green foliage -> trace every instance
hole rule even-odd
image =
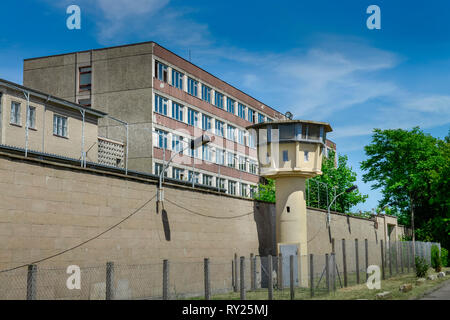
[[[326,199],[327,195],[330,203],[335,195],[338,195],[348,188],[354,185],[357,179],[357,175],[348,164],[348,156],[338,155],[337,166],[335,166],[335,154],[332,150],[328,156],[323,158],[322,165],[322,175],[316,177],[315,180],[326,184],[319,187],[318,184],[310,180],[307,186],[307,195],[309,192],[309,201],[311,206],[315,207],[319,207],[323,209],[328,209],[326,200],[319,201],[318,196],[321,199]],[[336,199],[336,207],[333,203],[331,208],[333,211],[335,207],[337,212],[347,212],[354,206],[365,201],[368,197],[368,195],[364,195],[359,192],[359,190],[355,190],[349,193],[344,193]],[[322,192],[318,195],[318,189]],[[356,214],[360,216],[364,213]],[[326,192],[328,189],[328,195]]]
[[[416,275],[419,279],[420,278],[426,277],[429,267],[429,266],[425,259],[421,257],[417,256],[416,255],[415,261]]]
[[[431,250],[431,266],[434,268],[436,272],[440,272],[442,267],[442,263],[440,254],[439,249],[440,248],[436,245],[432,245]]]
[[[375,129],[372,138],[372,143],[364,148],[368,159],[361,163],[361,168],[366,172],[363,176],[363,182],[372,181],[374,189],[380,189],[383,196],[379,206],[389,205],[395,212],[399,219],[399,223],[410,226],[411,218],[411,208],[414,212],[416,239],[423,241],[439,242],[445,247],[450,247],[450,134],[443,140],[435,138],[425,133],[417,127],[409,131],[400,129],[392,130],[385,130]]]
[[[275,181],[272,179],[265,179],[267,183],[260,183],[259,186],[259,192],[253,197],[257,200],[268,202],[275,203]]]
[[[442,247],[441,250],[441,257],[442,265],[443,267],[447,267],[449,266],[448,257],[448,251],[447,249]]]

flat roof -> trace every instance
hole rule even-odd
[[[43,99],[47,99],[57,104],[63,105],[66,107],[79,110],[83,110],[87,113],[101,118],[107,116],[107,113],[94,109],[66,100],[62,99],[40,91],[26,87],[16,83],[11,82],[7,80],[0,78],[0,86],[4,86],[15,90],[22,91],[27,91],[32,95]]]
[[[258,102],[282,116],[284,116],[284,114],[277,110],[271,107],[250,95],[246,93],[225,81],[221,79],[207,71],[197,65],[196,65],[170,50],[153,41],[144,41],[146,42],[141,42],[122,45],[108,47],[93,49],[79,51],[71,52],[60,54],[31,58],[24,59],[24,61],[28,61],[41,59],[61,56],[79,53],[84,53],[94,51],[98,51],[119,48],[148,44],[154,44],[166,50],[172,54],[176,56],[190,64],[204,72],[219,80],[244,94]]]
[[[333,130],[332,129],[329,123],[316,121],[308,120],[281,120],[283,121],[278,121],[266,122],[255,124],[247,127],[246,129],[258,129],[269,125],[280,124],[289,124],[302,123],[311,124],[322,125],[325,127],[325,131],[327,132],[331,132]]]

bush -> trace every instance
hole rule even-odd
[[[447,267],[449,266],[448,261],[448,250],[444,248],[441,248],[441,259],[442,265],[443,267]]]
[[[419,279],[420,278],[426,277],[429,267],[429,266],[425,259],[421,257],[417,256],[416,255],[415,261],[416,275]]]
[[[432,245],[431,250],[431,265],[435,270],[436,272],[440,272],[442,268],[442,264],[440,252],[439,247],[436,245]]]

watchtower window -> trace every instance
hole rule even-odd
[[[288,150],[283,150],[283,161],[289,161],[288,152]]]

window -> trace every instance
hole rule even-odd
[[[249,108],[248,109],[248,121],[254,123],[255,123],[255,114],[254,110],[253,110]]]
[[[167,144],[168,138],[167,140],[168,133],[165,131],[157,129],[156,131],[158,138],[158,147],[161,148],[167,149]]]
[[[256,148],[255,139],[255,135],[251,133],[250,133],[248,137],[249,145],[249,147],[254,148]]]
[[[184,75],[181,73],[173,69],[172,70],[172,86],[173,86],[179,89],[183,90],[183,79]]]
[[[205,161],[211,161],[212,157],[211,159],[211,148],[207,145],[203,145],[202,148],[202,159]]]
[[[35,129],[36,112],[36,108],[30,106],[29,109],[28,113],[27,124],[29,128]]]
[[[196,97],[198,96],[198,82],[191,78],[188,78],[188,93]]]
[[[245,120],[246,119],[245,114],[246,107],[243,104],[239,103],[238,104],[238,116]]]
[[[67,117],[65,117],[58,115],[55,114],[53,118],[53,131],[54,135],[60,136],[63,137],[67,137]]]
[[[258,113],[258,123],[263,123],[264,121],[264,115],[260,113]]]
[[[194,178],[195,183],[199,184],[199,173],[197,172],[196,171],[195,175],[193,171],[189,171],[188,178],[188,179],[191,183],[193,178]]]
[[[242,144],[243,146],[245,143],[245,131],[240,129],[238,129],[238,143]]]
[[[255,197],[257,188],[255,187],[257,186],[250,186],[250,197],[253,198]]]
[[[165,115],[167,115],[167,107],[168,101],[167,99],[155,94],[155,112]]]
[[[248,160],[244,157],[243,156],[239,156],[239,170],[244,171],[246,171],[246,164]]]
[[[309,161],[309,152],[308,151],[304,151],[304,161],[307,162]]]
[[[221,149],[216,149],[216,164],[223,165],[225,164],[225,151]]]
[[[178,135],[173,134],[172,139],[172,150],[177,153],[182,151],[183,149],[183,137]]]
[[[324,134],[324,127],[322,126],[320,126],[320,140],[325,143]]]
[[[248,195],[247,191],[248,185],[246,184],[241,183],[240,188],[240,196],[243,197],[248,197]]]
[[[236,141],[236,128],[230,125],[228,125],[227,128],[227,137],[229,140]]]
[[[175,102],[172,102],[172,117],[177,120],[179,121],[183,121],[183,106]]]
[[[21,117],[20,112],[21,108],[21,104],[16,102],[11,102],[11,106],[10,123],[12,124],[21,125]]]
[[[155,72],[156,78],[160,80],[160,81],[167,82],[168,80],[168,67],[165,65],[157,61],[156,60],[155,67]]]
[[[249,172],[253,174],[256,174],[257,172],[257,162],[255,161],[250,160],[249,163]]]
[[[223,137],[224,135],[224,123],[221,121],[216,119],[215,122],[215,134]]]
[[[211,124],[212,118],[204,114],[202,116],[202,129],[206,131],[211,131]]]
[[[78,100],[78,104],[79,104],[85,107],[91,107],[91,99],[80,99]]]
[[[209,175],[203,174],[203,185],[212,186],[213,177]]]
[[[288,150],[283,150],[283,161],[289,161],[288,154]]]
[[[155,163],[155,175],[158,175],[159,176],[163,170],[163,165],[158,163]],[[164,176],[167,177],[167,170],[164,171]]]
[[[179,168],[173,167],[172,170],[172,178],[175,179],[179,180],[183,180],[183,174],[184,170]]]
[[[216,187],[221,189],[225,189],[225,186],[226,180],[222,178],[216,178]]]
[[[228,193],[232,195],[236,195],[236,182],[230,181],[228,181]]]
[[[233,114],[234,114],[235,109],[234,108],[234,104],[236,102],[232,99],[228,97],[227,98],[227,111]]]
[[[203,84],[202,85],[202,100],[206,101],[210,103],[211,103],[211,88]]]
[[[227,155],[227,163],[228,167],[230,167],[235,168],[236,166],[236,161],[235,157],[236,158],[235,154],[234,154],[230,152],[228,152]]]
[[[297,140],[301,140],[302,138],[302,127],[301,123],[296,123],[295,126],[295,139]]]
[[[83,67],[79,68],[79,91],[86,91],[91,90],[92,70],[93,69],[89,66],[90,67]]]
[[[191,157],[195,158],[199,158],[198,148],[194,148],[196,149],[189,149],[191,150],[190,153]]]
[[[224,95],[219,92],[215,91],[215,105],[219,108],[223,109],[224,107]]]
[[[188,124],[197,127],[198,125],[198,112],[194,110],[189,108],[188,111]]]

